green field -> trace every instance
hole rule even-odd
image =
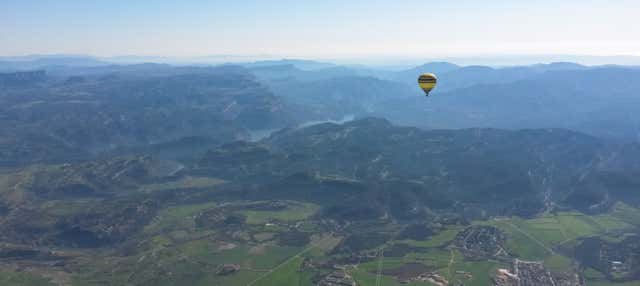
[[[576,212],[564,212],[553,214],[546,214],[540,217],[530,219],[506,218],[475,222],[481,225],[493,225],[504,231],[507,235],[506,247],[508,252],[522,259],[536,261],[543,261],[548,270],[557,273],[568,271],[575,268],[573,260],[560,254],[554,249],[560,245],[574,245],[578,243],[580,238],[594,236],[606,237],[609,233],[615,238],[615,233],[633,228],[631,221],[640,217],[640,210],[620,204],[610,213],[592,216]],[[456,226],[451,226],[425,241],[409,240],[402,240],[394,242],[422,248],[421,251],[408,253],[403,257],[385,257],[383,261],[383,269],[393,269],[408,263],[422,263],[434,269],[442,276],[448,279],[450,283],[459,282],[468,285],[486,286],[491,284],[490,275],[495,272],[497,268],[509,268],[510,265],[495,261],[469,261],[458,251],[445,248],[464,227]],[[360,264],[350,272],[360,285],[376,285],[379,258],[365,263]],[[640,285],[631,283],[604,284],[602,275],[596,272],[591,275],[584,275],[591,281],[590,285]],[[401,284],[394,278],[384,274],[382,278],[383,285],[425,285],[417,283]]]
[[[303,274],[299,270],[304,258],[300,257],[294,257],[278,268],[271,272],[268,272],[258,278],[260,280],[253,280],[256,282],[246,284],[249,286],[251,285],[262,286],[296,285],[313,285],[312,281],[306,279],[311,278]]]
[[[355,280],[359,285],[366,286],[375,286],[376,284],[377,276],[375,272],[369,272],[365,270],[358,269],[350,273]],[[402,284],[392,277],[383,275],[381,278],[382,285],[395,286],[408,285],[413,286],[422,285],[426,284],[422,282],[414,282],[406,284]]]
[[[571,259],[561,255],[555,254],[545,258],[544,263],[548,270],[552,272],[561,272],[566,271],[566,270],[571,268],[573,263]]]
[[[479,286],[490,285],[490,274],[500,267],[508,267],[496,261],[469,261],[465,259],[461,253],[456,250],[440,249],[432,248],[422,252],[416,252],[410,253],[403,257],[384,257],[382,269],[387,270],[397,268],[408,263],[420,263],[424,264],[435,271],[450,282],[461,282],[465,285],[475,285]],[[376,285],[377,275],[376,275],[380,260],[379,258],[359,265],[351,273],[360,285]],[[391,276],[383,275],[382,277],[383,285],[425,285],[425,282],[419,282],[417,281],[406,284],[401,283]],[[471,274],[468,276],[457,272],[462,271]]]
[[[508,250],[522,259],[531,260],[545,260],[550,256],[554,255],[553,249],[562,244],[569,244],[575,242],[578,238],[594,236],[605,236],[610,233],[622,231],[634,227],[626,221],[640,217],[640,211],[625,205],[618,204],[610,214],[591,216],[576,212],[563,212],[555,214],[547,214],[541,217],[532,219],[506,218],[477,222],[479,224],[487,224],[495,226],[503,230],[508,235],[507,246]],[[560,261],[556,257],[555,262]],[[555,266],[560,265],[556,262]]]
[[[237,209],[231,211],[246,215],[248,226],[235,234],[237,238],[214,239],[219,232],[197,230],[193,222],[193,216],[215,205],[211,203],[177,206],[162,210],[152,224],[146,227],[144,232],[150,236],[148,250],[120,261],[88,262],[86,267],[94,269],[109,269],[109,277],[118,283],[140,283],[146,285],[170,285],[177,281],[189,281],[190,285],[313,285],[314,278],[329,273],[330,269],[310,269],[302,267],[305,257],[319,264],[331,260],[331,251],[345,238],[328,232],[319,232],[320,228],[308,219],[319,210],[317,205],[297,202],[288,202],[287,207],[277,211],[265,211]],[[619,203],[610,213],[591,216],[576,212],[551,213],[532,219],[504,218],[474,222],[474,224],[495,226],[505,232],[507,239],[505,247],[509,254],[524,260],[543,261],[549,271],[559,273],[574,269],[577,265],[572,259],[561,254],[559,246],[567,248],[580,244],[580,238],[597,236],[610,240],[620,239],[618,234],[633,230],[634,219],[640,218],[640,210]],[[497,268],[510,268],[509,263],[490,260],[476,261],[466,258],[452,243],[460,231],[464,230],[467,226],[448,226],[427,240],[391,240],[384,245],[387,250],[397,244],[403,247],[409,247],[406,253],[398,252],[392,257],[390,252],[383,258],[376,258],[348,267],[347,271],[361,286],[378,285],[377,280],[381,279],[382,285],[429,285],[428,281],[403,284],[391,275],[377,275],[379,265],[386,271],[397,269],[408,263],[420,263],[426,265],[427,272],[434,271],[452,283],[476,286],[490,285],[490,278]],[[295,247],[279,245],[278,234],[294,228],[312,234],[308,245]],[[22,274],[6,274],[1,275],[0,285],[51,285],[47,280]],[[640,285],[636,283],[608,283],[603,274],[588,268],[583,274],[590,285],[619,286]],[[216,275],[219,264],[238,263],[242,269],[231,275]],[[101,285],[100,272],[75,281],[74,285]],[[151,278],[165,272],[172,272],[172,276],[155,281]],[[133,276],[123,269],[123,265],[135,270]],[[285,222],[267,226],[266,222]],[[290,224],[299,221],[304,224]]]
[[[186,176],[175,181],[144,185],[140,189],[144,192],[151,192],[167,190],[178,189],[195,188],[193,189],[210,188],[219,185],[225,182],[225,181],[219,179],[207,177],[200,177]]]
[[[311,281],[315,273],[308,271],[303,271],[301,268],[302,263],[306,257],[315,257],[323,255],[334,247],[339,242],[339,238],[328,235],[315,237],[312,241],[305,249],[295,249],[295,254],[291,253],[286,259],[278,260],[273,259],[278,258],[273,255],[279,251],[271,251],[271,258],[265,255],[262,259],[268,259],[271,264],[265,266],[263,273],[245,285],[247,286],[258,285],[265,286],[288,285],[310,286],[315,284]],[[293,248],[288,251],[294,252]]]
[[[459,281],[464,283],[464,285],[477,286],[482,286],[491,285],[490,276],[493,273],[499,268],[503,268],[507,265],[503,265],[497,262],[489,261],[474,262],[464,261],[454,262],[452,269],[452,274],[455,278],[449,280],[450,282]],[[469,272],[472,274],[471,278],[469,279],[461,275],[456,275],[454,272],[458,270]]]
[[[0,285],[5,286],[53,286],[56,284],[51,283],[49,280],[38,276],[23,272],[0,272]]]
[[[458,233],[464,229],[464,227],[452,226],[435,235],[428,240],[424,241],[408,240],[404,240],[400,241],[408,244],[412,246],[423,247],[438,247],[443,246],[453,240]]]
[[[203,203],[199,204],[184,205],[168,208],[162,211],[153,222],[145,227],[144,231],[147,233],[156,233],[165,232],[168,230],[178,228],[180,229],[195,230],[195,223],[192,217],[204,210],[215,206],[215,203]]]
[[[287,209],[276,211],[258,211],[252,210],[242,211],[241,213],[245,215],[247,219],[246,222],[249,224],[264,224],[270,221],[276,220],[285,222],[300,221],[306,219],[319,210],[319,206],[311,203],[294,203],[286,208]]]
[[[625,204],[621,203],[617,203],[610,214],[611,217],[628,224],[636,226],[640,226],[640,210],[637,209]]]

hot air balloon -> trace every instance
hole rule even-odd
[[[418,83],[420,87],[425,93],[426,96],[428,96],[430,91],[435,88],[437,80],[437,77],[432,73],[425,73],[420,75],[418,79]]]

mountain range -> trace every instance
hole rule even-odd
[[[55,57],[14,59],[0,67],[0,156],[0,281],[9,285],[217,285],[332,285],[328,283],[371,285],[379,278],[389,285],[435,281],[445,284],[508,285],[515,280],[539,286],[554,280],[560,285],[637,283],[640,271],[636,253],[640,211],[640,146],[637,141],[640,125],[635,115],[640,108],[640,69],[630,66],[586,66],[566,62],[510,67],[463,66],[437,61],[401,71],[300,60],[274,60],[237,64],[185,66],[151,63],[125,65]],[[436,72],[440,83],[428,98],[414,83],[418,73]]]

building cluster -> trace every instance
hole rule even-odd
[[[320,281],[317,284],[317,286],[358,286],[354,279],[343,270],[335,270],[330,274],[326,276]]]
[[[554,275],[545,268],[542,262],[533,262],[514,259],[511,270],[507,269],[498,269],[497,273],[493,278],[494,286],[546,286],[550,285],[555,286],[583,286],[584,282],[578,275],[574,274],[572,275],[568,273]]]
[[[228,275],[233,274],[239,271],[240,271],[241,267],[239,264],[223,264],[218,271],[218,275]]]

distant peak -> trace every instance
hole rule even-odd
[[[359,119],[353,120],[353,121],[349,123],[354,125],[365,124],[369,124],[388,125],[392,125],[392,123],[386,119],[385,118],[375,117],[366,117]]]

